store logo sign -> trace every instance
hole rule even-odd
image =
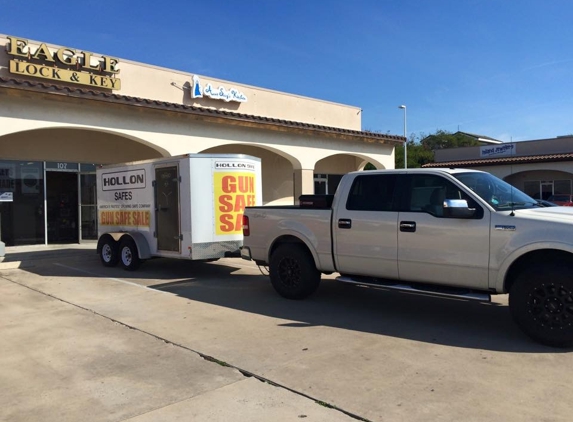
[[[146,187],[145,169],[138,169],[136,170],[132,170],[119,172],[103,173],[101,177],[101,185],[103,191],[112,191],[132,189],[141,189]]]
[[[506,156],[511,156],[516,154],[516,149],[514,144],[503,144],[505,145],[487,146],[482,146],[480,149],[480,157],[483,158],[495,157]]]
[[[6,46],[7,54],[13,57],[9,64],[10,72],[15,74],[40,78],[113,90],[121,90],[121,79],[114,77],[121,71],[118,69],[119,59],[105,56],[98,57],[89,52],[79,51],[64,46],[56,50],[49,48],[44,42],[36,47],[31,46],[28,40],[14,37],[8,36],[9,42]]]
[[[226,102],[247,102],[247,98],[245,94],[234,88],[227,89],[221,86],[215,88],[209,83],[203,86],[198,76],[194,74],[193,79],[193,84],[191,94],[193,98],[202,98],[205,96],[217,100],[222,100]]]

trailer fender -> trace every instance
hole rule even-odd
[[[138,254],[140,259],[147,259],[151,258],[151,254],[149,245],[144,235],[140,232],[128,232],[123,235],[129,235],[133,239],[136,244],[138,250]]]

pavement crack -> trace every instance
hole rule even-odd
[[[75,303],[71,302],[38,289],[10,279],[0,275],[0,277],[12,283],[20,286],[45,296],[82,310],[85,311],[131,330],[133,330],[154,338],[165,343],[193,353],[205,360],[209,362],[236,370],[246,378],[253,378],[277,388],[283,389],[292,393],[310,400],[318,405],[332,409],[342,413],[356,420],[364,422],[373,422],[365,418],[309,395],[305,393],[273,381],[265,377],[223,361],[181,344],[172,341],[168,339],[128,324]]]

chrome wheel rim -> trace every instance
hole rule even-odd
[[[113,254],[111,246],[109,244],[105,244],[102,248],[101,255],[104,261],[106,262],[110,262],[112,258],[112,254]]]

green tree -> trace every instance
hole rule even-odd
[[[416,139],[412,134],[407,142],[407,154],[408,168],[418,168],[423,166],[423,165],[434,161],[434,156],[432,151],[424,148]],[[395,149],[395,169],[404,168],[404,146],[397,146]]]
[[[427,136],[420,134],[420,144],[424,146],[427,150],[433,151],[438,149],[453,148],[472,146],[478,146],[479,142],[474,138],[469,137],[460,132],[453,133],[443,130],[437,130],[435,133]]]
[[[419,135],[411,134],[407,142],[407,154],[408,168],[416,168],[421,167],[425,164],[434,162],[434,151],[437,149],[452,148],[480,145],[478,141],[459,132],[453,133],[443,130],[438,130],[434,133],[428,136],[421,132]],[[395,168],[404,168],[404,149],[402,145],[395,148]]]

